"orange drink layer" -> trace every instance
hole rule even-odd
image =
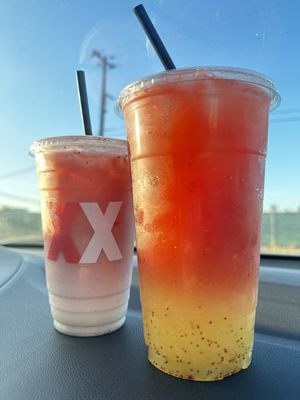
[[[214,68],[170,71],[131,85],[121,93],[120,104],[125,117],[131,157],[136,230],[145,341],[148,347],[150,362],[166,373],[185,379],[206,381],[222,379],[248,367],[251,361],[257,295],[261,220],[269,109],[278,99],[273,86],[265,77],[246,71]]]

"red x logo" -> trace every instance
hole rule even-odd
[[[70,236],[71,226],[79,212],[82,212],[79,203],[66,203],[64,207],[57,207],[52,217],[54,232],[48,253],[48,260],[56,261],[58,256],[61,251],[64,256],[66,262],[71,263],[78,263],[80,259],[80,255],[72,240]],[[48,202],[48,208],[51,209],[52,207],[52,203]]]

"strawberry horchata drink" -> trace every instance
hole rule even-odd
[[[88,336],[104,334],[114,331],[124,324],[128,304],[129,290],[131,279],[134,232],[130,170],[126,141],[90,136],[67,136],[44,139],[33,143],[31,153],[35,155],[41,198],[41,207],[47,282],[51,309],[56,329],[64,333],[77,336]]]
[[[269,110],[278,100],[274,87],[267,78],[249,71],[225,68],[201,68],[169,71],[131,84],[121,92],[119,103],[125,118],[130,150],[137,242],[145,341],[149,349],[149,360],[158,368],[174,376],[194,380],[219,380],[249,366],[251,359],[257,295],[261,219]]]

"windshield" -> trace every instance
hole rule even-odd
[[[93,133],[120,139],[126,139],[124,122],[115,111],[118,94],[129,83],[162,71],[163,67],[131,10],[138,2],[132,1],[98,2],[91,0],[72,2],[65,0],[54,0],[49,2],[2,0],[0,5],[1,55],[0,71],[1,75],[0,97],[2,144],[0,148],[0,244],[42,244],[39,194],[34,161],[27,153],[33,140],[60,135],[80,135],[83,131],[76,88],[75,70],[82,69],[85,73]],[[260,1],[214,0],[208,2],[172,0],[147,0],[144,5],[178,68],[198,66],[230,66],[258,71],[273,80],[281,97],[281,105],[270,114],[262,231],[262,253],[300,254],[300,188],[298,184],[300,171],[299,156],[300,135],[299,75],[300,57],[298,49],[299,36],[300,5],[298,1],[264,0]]]

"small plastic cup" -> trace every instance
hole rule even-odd
[[[131,183],[127,145],[127,141],[89,136],[64,136],[44,139],[34,142],[30,149],[30,153],[35,156],[41,199],[41,208],[47,283],[50,304],[55,328],[65,334],[77,336],[91,336],[105,334],[116,330],[124,324],[127,311],[132,270],[132,262],[134,235]]]

